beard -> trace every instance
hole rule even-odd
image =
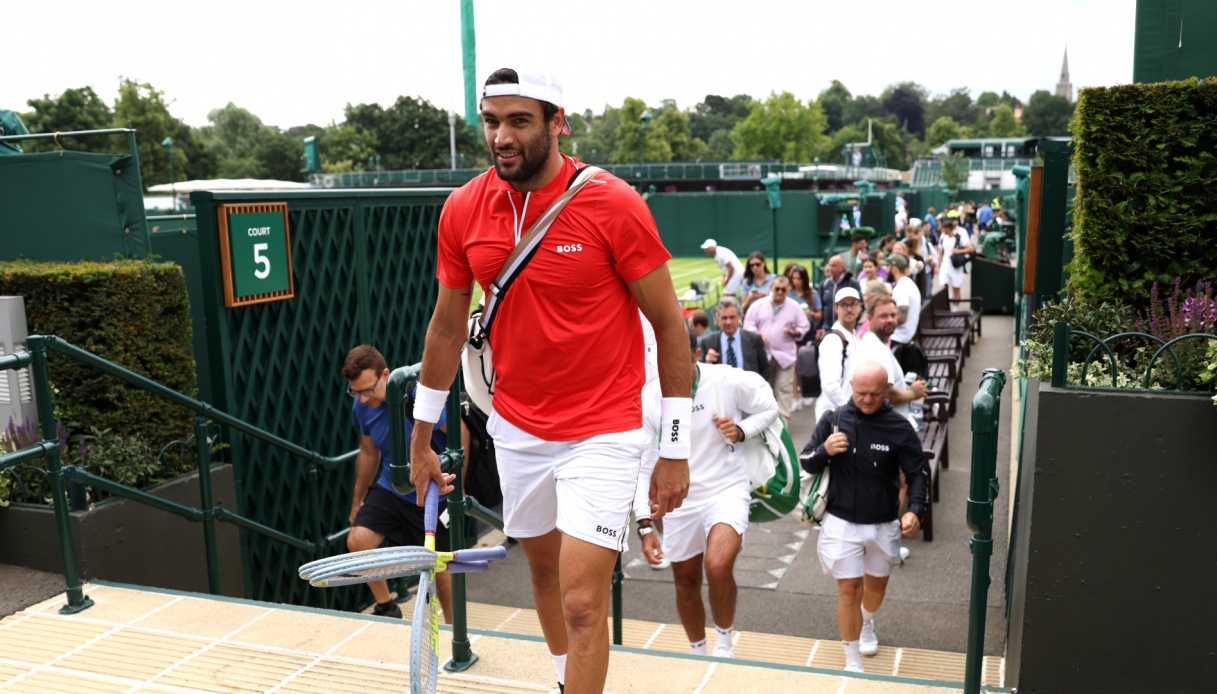
[[[494,168],[501,179],[508,182],[519,184],[528,182],[538,174],[544,166],[552,151],[552,143],[546,130],[542,129],[537,136],[519,145],[519,155],[515,160],[515,168],[505,168],[495,155],[494,160]]]

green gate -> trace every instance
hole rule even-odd
[[[350,419],[351,402],[339,371],[348,349],[360,343],[376,344],[392,366],[420,361],[426,327],[435,299],[436,231],[440,210],[450,190],[367,190],[236,193],[205,192],[191,194],[196,212],[213,404],[218,408],[308,449],[333,453],[357,447],[359,441]],[[233,433],[227,453],[234,467],[241,514],[272,527],[318,540],[328,539],[343,552],[341,533],[347,529],[354,470],[342,469],[325,475],[317,465],[301,463],[258,439]],[[219,205],[287,202],[294,297],[231,308],[225,306],[218,219]],[[312,605],[330,600],[330,607],[352,610],[368,600],[363,586],[316,592],[297,577],[297,566],[317,557],[245,532],[242,541],[247,596],[254,599]],[[288,491],[308,489],[308,477],[318,476],[317,498]],[[308,527],[309,509],[319,508],[322,527]]]

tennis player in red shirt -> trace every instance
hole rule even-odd
[[[539,248],[503,296],[489,336],[497,377],[488,431],[494,437],[504,498],[504,532],[519,540],[529,562],[538,616],[560,680],[572,694],[603,691],[608,665],[608,603],[611,570],[627,539],[630,509],[646,437],[642,428],[641,390],[645,379],[640,308],[656,332],[664,418],[659,460],[651,478],[650,502],[659,515],[678,507],[687,494],[691,379],[688,337],[666,263],[669,257],[644,200],[623,181],[602,171],[558,215]],[[428,328],[414,415],[416,422],[411,445],[411,480],[418,488],[434,478],[444,493],[453,489],[428,441],[455,374],[466,337],[473,282],[489,288],[518,240],[572,181],[581,165],[558,151],[558,135],[568,133],[560,85],[545,73],[501,69],[487,79],[479,108],[494,167],[451,194],[439,219],[437,304]]]

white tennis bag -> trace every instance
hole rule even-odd
[[[462,352],[462,367],[465,389],[473,403],[488,415],[492,410],[495,376],[489,339],[491,323],[507,290],[539,247],[548,229],[566,205],[596,174],[604,170],[594,166],[588,166],[581,169],[568,188],[537,220],[519,240],[476,310],[470,315],[468,339]]]

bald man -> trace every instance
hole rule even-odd
[[[900,535],[913,536],[920,529],[921,517],[928,501],[921,441],[907,419],[895,412],[887,401],[888,375],[885,366],[869,359],[856,365],[851,376],[852,400],[840,408],[838,422],[832,410],[822,416],[800,457],[802,467],[813,476],[832,464],[827,510],[820,528],[818,550],[823,572],[832,574],[838,585],[837,618],[846,656],[846,671],[864,672],[860,655],[874,655],[879,649],[873,618],[883,601],[892,565],[900,561]],[[900,475],[903,471],[908,483],[908,510],[900,516]]]

